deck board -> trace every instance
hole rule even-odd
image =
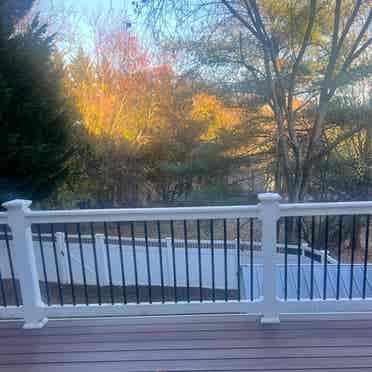
[[[161,317],[145,318],[104,318],[76,320],[50,320],[46,327],[40,330],[24,331],[20,322],[0,322],[0,372],[16,371],[29,372],[77,372],[89,368],[89,372],[134,371],[239,371],[275,371],[310,372],[341,371],[345,372],[372,371],[372,321],[367,319],[357,320],[287,320],[278,325],[262,326],[247,316],[230,316]]]

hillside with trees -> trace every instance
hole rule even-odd
[[[184,72],[191,71],[202,79],[206,79],[224,96],[235,95],[243,104],[255,108],[266,104],[272,113],[275,151],[275,190],[287,194],[290,201],[307,200],[311,195],[312,182],[318,171],[315,166],[331,155],[332,151],[340,151],[342,144],[352,143],[362,131],[367,136],[366,127],[371,124],[367,112],[370,105],[371,47],[372,43],[371,29],[372,15],[371,1],[319,1],[315,0],[303,1],[194,1],[155,0],[136,3],[138,12],[144,16],[168,49],[186,56],[188,63],[182,64]],[[362,102],[351,92],[359,89],[361,98],[363,88],[368,98]],[[340,108],[340,101],[343,106],[340,110],[336,122],[329,117],[335,107]],[[353,109],[359,111],[359,115],[354,115]],[[263,120],[262,127],[268,124]],[[369,153],[364,159],[370,159]]]
[[[0,8],[1,22],[0,106],[2,167],[1,198],[28,197],[49,207],[94,207],[198,204],[212,202],[230,203],[255,200],[256,192],[267,190],[279,192],[289,201],[369,199],[372,180],[371,109],[371,31],[372,13],[368,1],[237,1],[195,2],[164,0],[133,2],[128,13],[113,9],[90,15],[53,8],[42,8],[39,1],[3,1]],[[144,30],[152,31],[150,43],[140,35]]]
[[[70,162],[75,150],[71,139],[73,132],[72,124],[74,120],[75,110],[63,93],[63,66],[58,66],[55,56],[56,51],[52,37],[47,32],[47,26],[36,17],[21,32],[17,28],[18,23],[31,8],[32,1],[21,0],[15,1],[1,0],[0,5],[0,151],[1,160],[0,200],[4,201],[17,197],[29,198],[37,200],[45,199],[60,185],[66,180],[70,171]]]

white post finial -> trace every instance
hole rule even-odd
[[[30,223],[26,216],[32,202],[28,200],[23,200],[17,199],[2,204],[7,210],[8,223],[12,233],[14,248],[14,262],[20,285],[21,291],[25,322],[24,327],[29,329],[34,328],[41,328],[46,324],[47,320],[45,314],[44,303],[42,302],[35,256],[33,245],[31,227]]]
[[[258,198],[261,203],[271,203],[278,202],[282,199],[280,195],[276,193],[272,193],[270,192],[268,193],[264,193],[258,194]]]
[[[2,204],[2,206],[8,210],[8,211],[13,210],[28,210],[32,203],[33,202],[29,200],[19,199],[16,199],[9,201]]]
[[[276,294],[276,272],[275,261],[277,241],[277,222],[280,216],[279,202],[281,198],[279,194],[273,193],[264,193],[258,195],[260,212],[260,218],[262,222],[262,237],[263,263],[263,299],[265,309],[261,318],[261,323],[266,324],[279,323],[279,314],[276,308],[277,301]]]

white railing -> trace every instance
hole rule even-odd
[[[84,280],[81,270],[82,263],[79,250],[79,237],[75,234],[69,234],[67,238],[63,232],[56,232],[54,237],[56,248],[57,262],[61,284],[70,284],[72,275],[75,285],[84,285]],[[83,248],[86,252],[84,262],[86,273],[85,281],[89,285],[96,285],[96,271],[99,277],[101,285],[109,285],[109,263],[105,246],[105,234],[95,234],[94,237],[82,233]],[[166,236],[161,239],[161,247],[163,255],[163,266],[159,265],[159,243],[157,239],[149,238],[148,256],[151,268],[152,285],[160,286],[163,275],[164,286],[173,287],[172,254],[171,236]],[[40,235],[33,233],[33,240],[36,253],[36,263],[39,281],[44,281],[43,272],[44,264],[48,271],[47,280],[53,283],[59,282],[55,268],[55,260],[53,248],[53,235],[49,233],[44,233]],[[203,288],[212,289],[211,266],[211,254],[212,246],[209,240],[200,240],[201,247],[200,252],[201,265],[205,274],[202,279]],[[199,252],[198,241],[194,239],[188,239],[188,253],[190,264],[189,286],[194,288],[199,286],[198,268]],[[175,245],[184,249],[176,249],[175,256],[176,266],[181,269],[178,273],[177,284],[182,287],[187,287],[186,279],[184,250],[185,246],[183,239],[174,239]],[[12,279],[12,273],[8,261],[5,238],[0,234],[0,270],[3,279]],[[324,250],[313,249],[306,243],[301,243],[300,252],[301,257],[310,259],[312,254],[316,257],[315,262],[323,263],[325,258]],[[138,267],[146,267],[147,263],[145,239],[136,237],[135,241]],[[237,268],[237,240],[226,240],[227,248],[227,267]],[[224,264],[223,240],[214,240],[214,263],[216,268],[221,268]],[[110,243],[111,260],[116,263],[120,262],[119,237],[112,235],[107,235]],[[250,263],[250,241],[240,240],[240,265]],[[130,237],[124,235],[121,239],[123,250],[122,254],[124,263],[132,261],[131,241]],[[284,249],[291,250],[291,257],[297,255],[298,246],[294,244],[281,244],[277,243],[277,256],[279,261],[283,255]],[[228,288],[233,291],[238,289],[238,269],[228,270]],[[122,278],[119,265],[112,265],[112,283],[117,286],[122,284]],[[215,274],[215,289],[224,290],[224,271],[218,270]],[[253,241],[254,261],[262,261],[262,247],[260,241]],[[135,286],[135,279],[132,267],[126,264],[126,285]],[[147,285],[146,271],[139,271],[137,280],[140,285]],[[100,264],[97,268],[90,248],[95,241],[97,248],[97,258]],[[38,247],[39,238],[43,239],[43,246],[44,256],[42,260]],[[327,258],[328,262],[337,263],[328,253]],[[68,254],[70,254],[71,264],[71,275],[68,260]],[[67,243],[69,247],[69,252],[67,252]]]
[[[372,202],[324,203],[280,204],[279,194],[268,193],[259,195],[260,204],[253,206],[201,207],[187,208],[119,209],[55,211],[34,211],[30,210],[31,201],[15,200],[2,204],[8,211],[0,214],[0,224],[8,224],[11,230],[14,250],[14,264],[22,295],[22,307],[9,306],[0,308],[0,318],[19,317],[24,319],[26,328],[42,327],[49,317],[72,316],[180,314],[231,312],[260,314],[262,323],[270,323],[279,321],[279,314],[286,313],[372,312],[372,300],[368,298],[336,299],[289,299],[285,301],[278,298],[276,288],[277,281],[275,256],[277,252],[277,222],[281,217],[304,216],[367,215],[372,214]],[[254,301],[242,300],[191,302],[164,303],[158,302],[138,304],[134,303],[124,304],[54,305],[48,306],[42,302],[37,262],[31,228],[32,224],[86,223],[97,222],[170,221],[228,219],[242,219],[244,218],[255,218],[260,220],[262,236],[261,240],[263,276],[262,296]],[[68,274],[66,270],[65,275],[68,281]],[[140,270],[146,271],[141,266]]]

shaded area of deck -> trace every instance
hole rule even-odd
[[[21,322],[0,322],[0,371],[42,372],[47,371],[64,372],[87,371],[91,372],[130,371],[309,371],[372,371],[372,320],[298,320],[284,321],[280,324],[262,326],[250,317],[242,315],[213,316],[161,317],[135,318],[104,318],[77,320],[50,320],[45,329],[26,331],[21,328]]]
[[[309,264],[302,264],[300,265],[291,263],[287,265],[287,299],[296,299],[299,293],[302,299],[322,299],[325,293],[327,299],[368,298],[372,298],[372,264],[365,265],[360,264],[328,264],[325,272],[324,264],[314,263],[313,267]],[[253,294],[252,299],[259,299],[263,294],[263,265],[253,265],[252,286],[251,285],[250,265],[242,265],[241,267],[245,296],[244,298],[250,298],[252,290]],[[277,280],[276,283],[276,292],[279,298],[284,299],[285,295],[286,280],[285,265],[277,264],[276,269]],[[298,283],[300,283],[300,290],[298,293]]]

